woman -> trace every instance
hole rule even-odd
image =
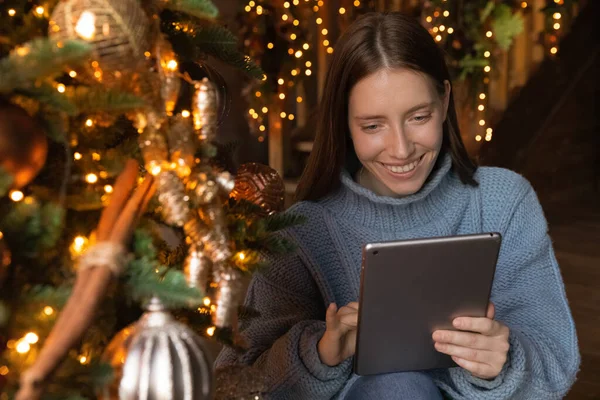
[[[353,24],[340,40],[333,57],[324,90],[316,141],[296,195],[300,201],[291,210],[308,218],[308,223],[285,232],[299,246],[294,254],[272,259],[270,269],[252,279],[245,304],[260,311],[261,317],[241,322],[241,330],[251,346],[243,355],[226,348],[218,358],[218,367],[238,363],[258,365],[266,373],[270,399],[441,399],[443,394],[454,399],[561,399],[573,383],[580,362],[576,334],[543,212],[532,188],[524,178],[508,170],[476,167],[469,159],[461,141],[448,71],[442,54],[428,32],[415,21],[400,14],[369,14]],[[487,318],[458,318],[453,322],[457,331],[436,331],[432,335],[437,351],[451,355],[459,367],[439,371],[400,373],[366,377],[353,376],[351,368],[355,345],[362,244],[369,242],[485,232],[500,232],[503,237]]]

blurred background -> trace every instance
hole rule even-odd
[[[578,331],[583,361],[579,379],[568,399],[600,399],[600,166],[599,49],[599,1],[569,0],[494,1],[482,0],[293,0],[261,1],[220,0],[218,4],[223,22],[238,35],[243,51],[257,62],[266,73],[262,80],[250,81],[243,74],[209,59],[222,76],[228,93],[227,113],[220,127],[220,140],[236,145],[235,162],[255,161],[267,163],[285,178],[288,205],[293,202],[293,194],[311,148],[315,132],[315,116],[329,61],[337,39],[352,21],[368,11],[400,11],[418,18],[446,53],[451,70],[462,135],[469,152],[481,164],[509,168],[522,174],[532,182],[544,207]]]

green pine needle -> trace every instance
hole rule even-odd
[[[301,215],[294,214],[288,213],[277,213],[269,216],[265,218],[266,226],[266,231],[273,232],[285,229],[293,226],[300,225],[306,222],[306,217]]]
[[[103,87],[77,87],[76,89],[68,90],[65,94],[68,99],[76,106],[78,114],[84,113],[105,112],[119,112],[121,113],[141,108],[145,106],[145,101],[131,93],[107,90]]]
[[[131,289],[131,297],[137,301],[142,301],[153,296],[158,296],[167,307],[192,307],[197,306],[202,303],[203,295],[200,290],[188,286],[185,277],[181,271],[173,269],[160,265],[154,261],[144,257],[130,262],[128,266],[126,279],[128,284]]]
[[[70,116],[76,116],[78,112],[77,108],[64,93],[59,93],[54,86],[47,83],[44,83],[39,85],[16,89],[14,92],[27,96],[44,104],[55,110],[65,113]]]
[[[14,177],[7,171],[1,166],[0,167],[0,197],[4,197],[8,192],[14,181]]]
[[[42,285],[38,285],[31,288],[23,297],[22,303],[37,304],[42,304],[50,306],[57,309],[61,309],[66,303],[71,294],[72,288],[67,286],[55,287]]]
[[[0,61],[0,93],[7,93],[19,88],[29,88],[42,79],[49,78],[61,73],[67,65],[79,64],[88,58],[91,53],[91,46],[83,42],[70,40],[62,42],[60,48],[57,41],[46,38],[35,38],[12,52]]]
[[[65,113],[47,108],[40,112],[37,116],[44,128],[48,137],[57,143],[66,144],[67,140],[67,135],[69,124],[69,120]]]
[[[166,3],[165,7],[170,10],[184,13],[197,18],[203,19],[214,20],[219,14],[217,7],[209,0],[171,0]]]

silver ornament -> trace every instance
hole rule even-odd
[[[190,212],[188,202],[189,198],[185,193],[185,188],[179,177],[173,171],[162,171],[156,178],[156,182],[158,194],[158,199],[161,205],[162,213],[164,221],[168,224],[183,227],[189,218]]]
[[[117,398],[124,400],[156,399],[161,400],[207,400],[213,398],[214,390],[213,360],[209,357],[205,341],[186,326],[178,322],[165,309],[159,300],[154,297],[146,307],[146,311],[138,321],[118,333],[108,346],[103,358],[113,366],[116,379],[108,386],[102,389],[99,398],[105,400]]]
[[[218,197],[219,188],[214,180],[209,173],[201,171],[199,172],[194,171],[191,178],[187,181],[186,187],[187,191],[192,195],[192,204],[196,207],[204,206],[213,202]]]
[[[196,151],[194,132],[189,119],[179,115],[171,118],[172,122],[167,134],[169,142],[169,147],[171,151],[171,161],[175,170],[180,177],[185,178],[190,175],[192,168],[195,164],[195,149]]]
[[[187,256],[184,263],[184,274],[190,287],[194,287],[206,292],[210,284],[212,272],[212,265],[211,261],[199,247],[198,245],[193,244],[189,247]]]
[[[144,161],[146,170],[156,176],[169,166],[169,151],[167,141],[161,129],[154,124],[147,121],[141,118],[139,118],[138,122],[141,126],[146,125],[143,129],[143,133],[139,135],[138,140],[139,145]]]
[[[205,77],[202,81],[194,82],[194,86],[195,90],[192,99],[192,111],[194,126],[200,140],[212,140],[216,137],[218,105],[218,98],[216,86]]]
[[[215,301],[216,310],[212,315],[212,321],[215,326],[221,328],[233,326],[237,314],[240,301],[242,286],[240,272],[231,266],[222,268],[217,279],[218,288]]]

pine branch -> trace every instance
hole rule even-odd
[[[9,55],[0,61],[0,93],[7,93],[19,88],[30,88],[35,81],[53,76],[62,72],[66,66],[83,62],[91,54],[91,47],[86,43],[72,40],[61,42],[59,48],[58,42],[47,38],[36,38],[13,51]]]
[[[61,309],[64,305],[70,296],[72,288],[67,286],[57,287],[39,285],[31,288],[28,292],[24,294],[22,301],[23,303],[34,304],[42,304],[50,306],[57,309]]]
[[[69,120],[65,113],[63,113],[48,108],[37,114],[38,119],[45,129],[47,136],[57,143],[66,144],[67,140],[67,134],[69,126]]]
[[[12,185],[14,180],[14,177],[7,171],[1,166],[0,167],[0,198],[5,196]]]
[[[167,9],[184,13],[197,18],[213,20],[217,17],[219,13],[217,7],[209,0],[169,0],[165,6]]]
[[[43,83],[43,84],[15,89],[16,94],[21,94],[36,100],[55,110],[65,113],[70,116],[75,116],[79,113],[76,105],[72,103],[68,97],[63,93],[59,93],[55,87],[47,83]]]
[[[192,307],[200,305],[204,296],[199,289],[188,287],[185,277],[181,271],[176,270],[162,266],[151,260],[146,257],[129,262],[126,278],[127,283],[131,289],[131,296],[134,300],[139,301],[149,298],[155,295],[159,297],[167,307]]]
[[[76,106],[78,114],[84,113],[107,112],[125,112],[141,108],[146,105],[145,101],[131,93],[114,91],[110,91],[103,87],[76,87],[78,88],[68,90],[65,94],[68,99]]]
[[[206,55],[210,55],[230,65],[243,70],[250,76],[256,78],[262,78],[264,72],[247,56],[238,50],[238,40],[234,34],[224,27],[218,25],[202,26],[191,21],[185,23],[191,28],[187,30],[193,32],[188,34],[180,30],[173,29],[172,25],[166,25],[170,35],[175,51],[179,54],[185,55],[192,61],[196,61]]]

